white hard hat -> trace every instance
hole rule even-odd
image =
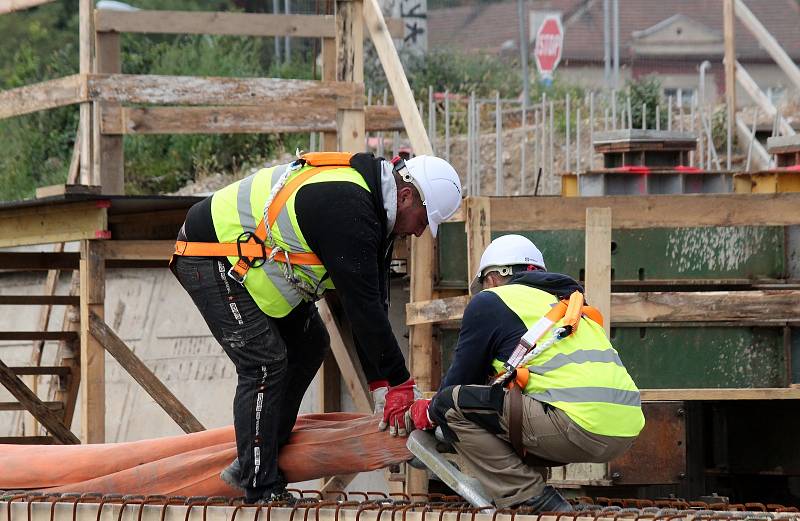
[[[420,155],[405,162],[408,172],[419,190],[426,206],[428,221],[432,235],[436,238],[438,225],[453,215],[458,209],[461,203],[461,185],[459,177],[454,168],[447,161],[434,156]]]
[[[488,267],[510,267],[516,265],[532,265],[546,271],[546,266],[541,252],[528,238],[514,233],[496,238],[490,243],[481,256],[479,267],[470,285],[471,294],[481,291],[481,275]]]

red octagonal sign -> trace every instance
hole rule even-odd
[[[538,29],[536,37],[534,55],[538,71],[543,76],[550,77],[558,64],[562,55],[563,39],[563,28],[561,24],[560,17],[552,15],[546,17]]]

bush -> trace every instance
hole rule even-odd
[[[656,106],[663,105],[661,84],[657,77],[653,76],[647,76],[641,79],[633,81],[628,81],[627,85],[629,90],[631,111],[633,128],[641,128],[643,107],[646,103],[646,125],[648,129],[656,129]],[[660,112],[660,128],[666,129],[667,111],[662,109]]]

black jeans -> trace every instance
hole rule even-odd
[[[181,284],[191,297],[213,334],[235,366],[239,378],[233,403],[237,451],[242,470],[241,481],[248,501],[255,501],[283,488],[286,484],[277,464],[278,450],[288,441],[304,394],[321,364],[329,347],[328,333],[313,303],[301,303],[286,317],[275,319],[264,314],[244,287],[227,276],[228,264],[222,259],[199,257],[176,257],[171,268]]]

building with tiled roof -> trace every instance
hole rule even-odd
[[[698,67],[705,59],[712,63],[706,83],[708,96],[724,90],[723,49],[723,0],[619,0],[619,19],[621,79],[637,78],[649,74],[658,74],[667,93],[673,93],[680,89],[687,99],[698,85]],[[428,44],[430,50],[448,48],[463,52],[508,53],[518,56],[519,35],[517,1],[512,0],[504,2],[428,10]],[[527,0],[528,18],[535,11],[560,11],[564,30],[563,54],[558,70],[560,75],[589,86],[601,87],[604,83],[604,23],[603,0]],[[796,0],[744,0],[747,6],[796,62],[800,61],[800,6]],[[792,84],[753,36],[737,19],[735,29],[737,58],[765,91],[777,98]]]

